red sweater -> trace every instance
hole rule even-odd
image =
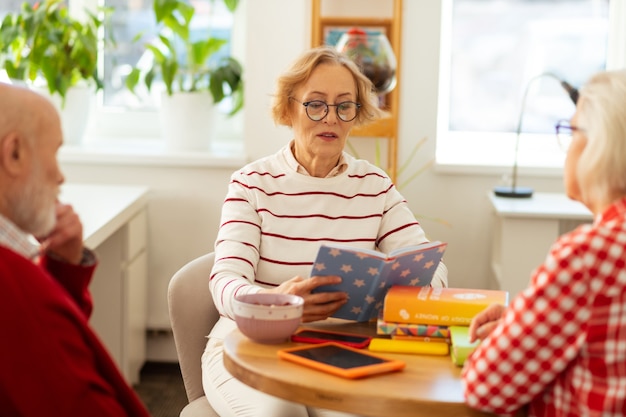
[[[93,304],[87,288],[96,266],[84,267],[66,264],[45,257],[39,265],[4,247],[0,248],[0,413],[4,416],[38,417],[43,416],[130,416],[134,417],[149,416],[143,404],[124,379],[104,346],[88,323]]]

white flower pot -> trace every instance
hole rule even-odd
[[[215,131],[215,113],[217,109],[209,92],[178,92],[169,97],[168,93],[163,93],[161,102],[160,115],[162,134],[168,149],[180,151],[188,151],[209,150],[211,146],[211,141]]]
[[[35,90],[50,100],[60,114],[62,129],[64,137],[64,144],[75,145],[79,144],[83,141],[91,109],[91,101],[93,90],[90,86],[85,85],[83,86],[75,86],[68,89],[65,100],[65,105],[62,107],[62,99],[60,95],[56,93],[51,96],[46,87],[34,87]]]

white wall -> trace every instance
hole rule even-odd
[[[110,164],[82,164],[62,162],[68,181],[149,185],[152,189],[149,207],[150,237],[149,251],[150,297],[150,326],[159,328],[168,323],[165,292],[170,276],[187,261],[212,249],[219,220],[219,215],[229,176],[236,166],[216,168],[141,166]],[[416,214],[421,216],[423,225],[430,238],[449,242],[445,261],[449,269],[449,285],[460,287],[489,287],[489,263],[492,221],[486,193],[500,181],[497,175],[445,174],[432,169],[417,178],[403,192]],[[245,140],[249,160],[273,153],[291,138],[289,129],[275,127],[269,115],[269,107],[276,77],[301,51],[310,45],[310,2],[302,0],[244,0],[242,5],[247,17],[244,64],[246,85],[245,128]],[[415,162],[417,166],[432,160],[435,154],[437,94],[439,53],[437,40],[439,35],[440,2],[429,0],[405,0],[402,48],[402,73],[400,101],[400,159],[409,152],[415,142],[425,136],[430,139],[420,151]],[[522,177],[519,181],[540,191],[562,191],[561,178]],[[427,218],[443,218],[448,225]]]

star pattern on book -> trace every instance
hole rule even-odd
[[[352,271],[353,270],[351,265],[349,264],[343,264],[341,268],[342,272],[348,273]]]
[[[377,268],[370,267],[368,270],[368,274],[372,276],[377,276],[379,272],[379,269]]]
[[[326,269],[325,264],[323,263],[315,263],[314,268],[317,272],[322,271]]]
[[[360,288],[361,287],[365,286],[365,281],[361,279],[355,279],[353,283],[353,285]]]
[[[417,254],[414,258],[415,261],[417,262],[421,261],[424,257],[424,254],[420,253],[421,254]]]

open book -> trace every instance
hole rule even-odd
[[[334,275],[342,277],[342,282],[338,285],[317,287],[314,292],[323,292],[342,291],[348,293],[350,299],[332,317],[358,321],[366,321],[377,318],[387,291],[392,285],[415,286],[429,286],[448,244],[437,241],[397,249],[386,255],[377,251],[336,244],[325,244],[321,246],[311,272],[311,276],[323,276]]]

